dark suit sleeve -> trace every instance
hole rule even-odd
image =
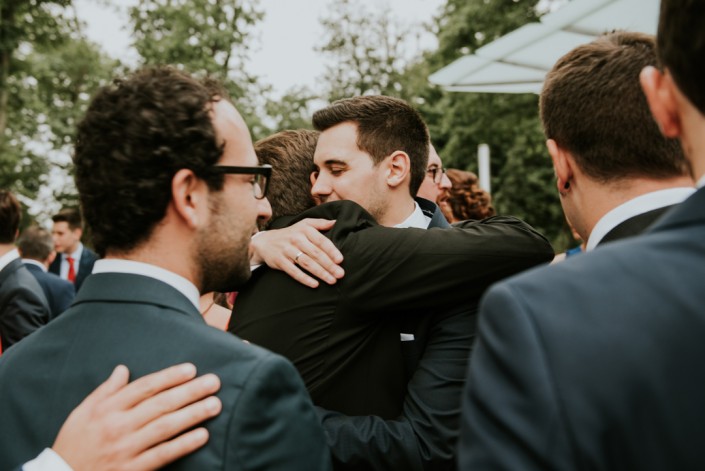
[[[385,312],[391,314],[421,309],[446,310],[465,303],[470,299],[478,299],[488,286],[497,281],[537,265],[552,260],[554,253],[550,243],[530,226],[513,217],[495,217],[480,221],[468,221],[450,229],[399,229],[377,226],[358,232],[346,240],[342,249],[346,259],[345,290],[341,291],[342,301],[351,303],[358,312]]]
[[[491,288],[481,305],[477,344],[470,363],[468,380],[464,392],[460,442],[458,450],[460,469],[485,470],[551,470],[576,469],[576,462],[571,459],[570,437],[550,368],[546,360],[545,349],[533,318],[522,298],[505,283]]]
[[[233,410],[229,426],[228,435],[237,438],[238,445],[227,450],[226,461],[226,469],[269,470],[298,470],[305,471],[330,469],[330,453],[326,444],[323,432],[314,412],[311,400],[298,373],[288,361],[276,355],[269,355],[258,366],[245,385],[243,393]]]
[[[421,360],[409,383],[401,417],[396,420],[387,420],[374,416],[349,417],[338,413],[317,408],[332,451],[335,464],[347,469],[383,469],[434,470],[455,469],[455,446],[458,434],[458,424],[460,416],[460,400],[473,338],[475,309],[464,308],[445,314],[435,316],[428,343]]]
[[[16,286],[9,292],[4,294],[0,304],[2,308],[0,315],[0,333],[3,351],[8,348],[47,323],[50,316],[48,306],[43,294],[39,293],[40,289],[37,284],[37,292],[23,286]]]

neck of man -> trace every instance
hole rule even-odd
[[[2,256],[6,254],[12,250],[16,248],[17,247],[13,244],[0,244],[0,256]]]
[[[190,281],[201,291],[200,275],[196,271],[193,253],[193,247],[191,242],[194,238],[194,234],[183,227],[170,227],[158,224],[148,239],[133,249],[126,251],[120,251],[113,249],[107,249],[104,259],[115,259],[128,260],[153,265],[176,274]]]
[[[635,178],[623,179],[615,182],[599,183],[593,180],[584,180],[578,187],[575,195],[579,201],[581,223],[573,224],[583,240],[587,241],[596,224],[609,212],[615,208],[639,196],[661,190],[680,188],[693,187],[694,183],[693,178],[686,176],[680,176],[667,179]],[[572,185],[571,191],[576,190],[575,185]]]
[[[384,214],[378,216],[377,220],[380,225],[388,227],[393,227],[403,222],[412,214],[415,209],[415,201],[409,194],[407,190],[406,195],[391,195],[389,203]]]
[[[70,256],[72,254],[78,249],[80,242],[77,242],[70,247],[68,247],[64,252],[64,253],[66,256]]]

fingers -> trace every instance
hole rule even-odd
[[[110,397],[128,383],[129,379],[129,370],[123,365],[118,365],[113,371],[108,379],[97,388],[82,401],[82,404],[100,403]]]
[[[158,469],[173,461],[189,454],[206,444],[209,437],[207,430],[203,428],[198,428],[157,446],[143,453],[132,462],[130,468],[133,471],[149,471]]]
[[[188,363],[184,363],[147,375],[136,380],[125,387],[114,399],[116,402],[115,406],[122,409],[128,409],[145,400],[163,391],[184,383],[192,379],[196,376],[196,367],[192,364]]]
[[[132,434],[130,438],[140,445],[139,453],[144,451],[169,439],[180,433],[193,427],[219,414],[222,409],[222,404],[219,398],[211,396],[188,405],[179,407],[179,409],[173,411],[165,414],[161,414],[156,418],[145,425],[144,427]]]
[[[173,387],[145,400],[130,411],[129,419],[134,421],[135,428],[139,428],[153,421],[161,423],[160,417],[178,410],[217,392],[220,387],[220,380],[215,374],[207,374],[183,384]],[[207,398],[205,402],[215,400],[219,403],[219,399],[214,398]],[[170,435],[162,437],[160,441],[170,437]],[[184,409],[193,412],[190,408]]]

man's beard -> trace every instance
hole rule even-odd
[[[224,215],[222,209],[222,205],[217,197],[212,197],[211,202],[211,224],[207,227],[200,229],[197,234],[197,241],[196,256],[200,270],[201,286],[202,293],[214,292],[228,292],[237,291],[251,276],[249,260],[249,244],[254,225],[254,220],[251,228],[243,221],[236,221],[237,215]]]

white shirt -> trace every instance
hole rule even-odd
[[[626,202],[614,208],[603,216],[594,227],[589,237],[586,247],[586,251],[590,251],[594,249],[601,240],[614,228],[626,220],[649,211],[681,203],[696,191],[690,187],[683,187],[681,188],[674,188],[656,191],[641,195]]]
[[[40,455],[39,455],[34,459],[24,464],[21,471],[73,471],[71,467],[55,452],[49,448],[45,448]]]
[[[79,265],[82,254],[84,249],[83,244],[79,242],[77,249],[73,253],[69,254],[61,253],[61,261],[60,270],[59,274],[62,279],[68,279],[69,264],[66,258],[70,256],[74,259],[74,266],[75,274],[77,275],[79,271]]]
[[[142,275],[159,280],[171,286],[186,296],[193,304],[199,310],[199,292],[195,285],[185,278],[172,272],[154,265],[130,260],[120,259],[100,259],[94,264],[93,274],[104,273],[122,273]]]
[[[414,210],[407,219],[393,227],[400,228],[407,228],[409,227],[426,229],[431,222],[431,218],[425,215],[420,207],[417,202],[414,201]]]
[[[22,258],[22,262],[26,265],[34,265],[42,269],[42,271],[47,272],[47,270],[46,266],[42,263],[36,260],[32,259]]]
[[[17,249],[13,249],[8,252],[0,257],[0,270],[4,269],[6,266],[14,260],[19,258],[19,253]]]

